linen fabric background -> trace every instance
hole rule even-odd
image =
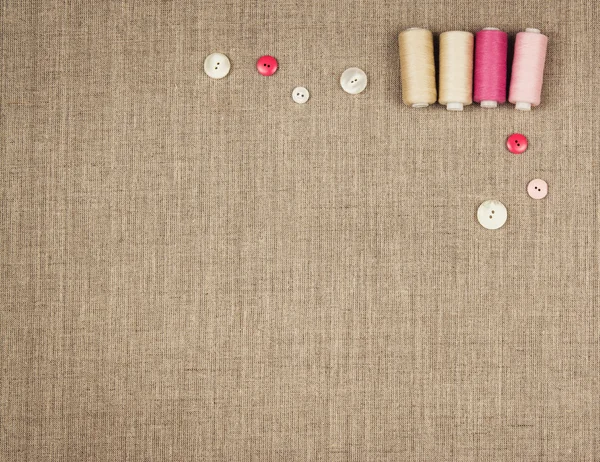
[[[5,0],[1,1],[0,323],[0,461],[600,461],[600,308],[598,218],[599,129],[597,54],[600,28],[598,1],[302,1],[292,0],[126,1]],[[412,26],[428,27],[437,39],[442,31],[499,27],[513,36],[527,27],[538,27],[550,38],[541,106],[529,113],[516,112],[511,104],[489,111],[472,105],[460,114],[438,106],[415,111],[401,104],[397,34]],[[486,231],[476,220],[477,206],[488,198],[505,203],[510,216],[502,230]],[[338,82],[342,71],[355,65],[366,71],[370,84],[361,95],[345,95]],[[215,82],[203,73],[203,58],[216,50],[228,54],[233,67],[228,77]],[[527,134],[531,146],[522,157],[507,153],[504,140],[513,131]],[[277,56],[281,68],[269,79],[256,73],[255,60],[265,53]],[[532,178],[545,178],[551,191],[545,200],[530,200],[525,187]],[[312,95],[307,105],[294,104],[290,91],[304,85]]]

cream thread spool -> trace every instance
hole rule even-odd
[[[403,103],[416,109],[426,107],[436,102],[437,96],[435,76],[435,67],[433,45],[433,34],[428,30],[420,28],[411,28],[401,32],[398,37],[401,73]]]
[[[518,33],[516,38],[513,64],[509,94],[509,102],[514,103],[517,110],[528,111],[533,107],[538,106],[541,102],[541,94],[543,82],[543,76],[548,39],[548,37],[542,34],[539,29],[532,28],[528,28],[523,32]]]
[[[447,110],[458,111],[462,111],[465,105],[472,105],[473,77],[473,59],[474,37],[470,32],[458,31],[449,31],[440,34],[440,66],[439,89],[439,103],[446,106]]]

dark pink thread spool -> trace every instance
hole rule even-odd
[[[506,101],[507,58],[508,48],[508,34],[495,28],[486,28],[476,33],[475,45],[474,88],[474,101],[478,102],[484,108],[494,108]]]

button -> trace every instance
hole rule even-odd
[[[367,76],[364,71],[358,68],[354,67],[348,69],[343,72],[340,79],[340,83],[344,91],[350,94],[357,94],[362,92],[366,88],[367,84]]]
[[[231,66],[229,60],[227,56],[221,53],[213,53],[206,57],[204,64],[204,70],[207,75],[211,78],[215,79],[219,79],[223,78],[228,75]]]
[[[302,87],[297,87],[293,90],[292,95],[293,101],[299,104],[303,104],[307,102],[310,96],[308,91],[306,88]]]
[[[494,200],[487,200],[480,205],[477,212],[477,217],[480,224],[487,229],[497,229],[503,226],[507,219],[507,209],[500,201]]]
[[[266,55],[259,58],[256,65],[259,73],[265,76],[271,76],[277,71],[278,67],[278,61],[272,56]]]
[[[528,146],[528,142],[527,138],[523,135],[518,133],[514,133],[508,137],[506,144],[509,151],[514,154],[521,154],[526,151]]]
[[[527,187],[527,191],[531,198],[539,200],[545,198],[548,193],[548,186],[545,180],[539,179],[535,179],[530,181]]]

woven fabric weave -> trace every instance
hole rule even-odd
[[[598,3],[587,0],[528,1],[286,0],[107,1],[7,0],[0,3],[0,368],[0,461],[600,461],[600,258],[598,237],[600,146],[597,55],[600,18]],[[489,111],[473,105],[455,114],[438,105],[417,111],[402,105],[397,36],[402,29],[417,26],[440,32],[497,27],[514,36],[527,27],[537,27],[550,38],[541,106],[526,114],[509,104]],[[478,205],[489,198],[503,201],[510,215],[504,228],[485,231],[475,219]],[[368,73],[369,87],[360,95],[346,95],[338,84],[342,71],[355,65]],[[204,57],[218,50],[231,58],[232,70],[224,80],[211,80],[203,72]],[[505,150],[506,137],[516,131],[529,137],[529,151],[518,157]],[[531,200],[525,188],[533,177],[547,180],[550,194],[542,201]],[[256,73],[257,57],[275,55],[281,67],[267,78]],[[307,105],[294,104],[290,92],[301,85],[312,95]]]

